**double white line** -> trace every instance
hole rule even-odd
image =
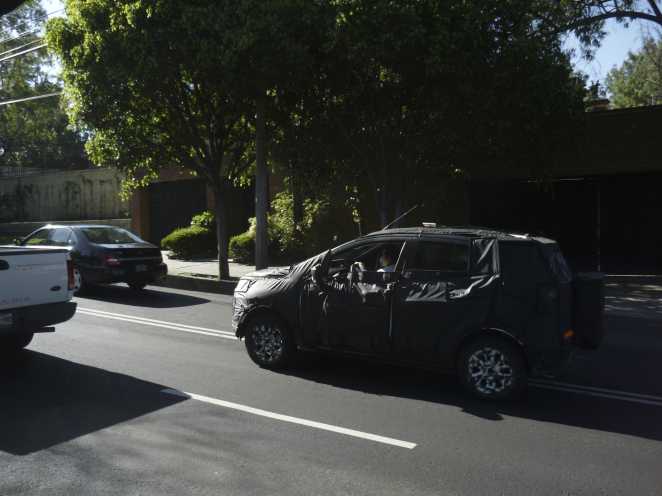
[[[214,329],[170,322],[133,316],[86,308],[78,307],[77,313],[108,319],[122,321],[174,330],[182,332],[211,336],[220,338],[236,340],[237,338],[233,332]]]

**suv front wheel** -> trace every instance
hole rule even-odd
[[[295,346],[289,331],[280,319],[273,315],[266,313],[262,313],[250,319],[246,324],[245,345],[250,358],[261,367],[272,369],[278,369],[286,367],[291,361],[295,352]]]
[[[481,399],[496,400],[512,399],[522,394],[526,387],[527,375],[525,363],[520,349],[512,343],[502,338],[491,336],[482,336],[472,341],[462,349],[458,362],[458,374],[463,387],[473,395]]]

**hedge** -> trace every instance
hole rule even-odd
[[[163,249],[171,251],[173,257],[187,259],[199,256],[213,256],[217,250],[216,239],[214,231],[197,226],[182,228],[178,228],[162,239],[161,246]]]

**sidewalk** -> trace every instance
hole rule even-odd
[[[168,265],[168,274],[165,279],[155,285],[172,288],[226,294],[232,295],[237,280],[242,276],[255,270],[254,266],[233,263],[229,263],[230,280],[218,280],[218,261],[214,259],[190,260],[171,259],[168,251],[162,251],[163,261]]]
[[[172,275],[209,278],[218,278],[218,261],[215,259],[189,260],[183,260],[173,259],[169,257],[169,252],[162,250],[163,260],[168,266],[168,273]],[[229,262],[230,278],[238,278],[246,274],[255,270],[254,266],[240,264]]]

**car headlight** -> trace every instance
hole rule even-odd
[[[253,281],[246,279],[240,279],[235,288],[234,292],[237,293],[245,293],[250,288],[251,284]]]

